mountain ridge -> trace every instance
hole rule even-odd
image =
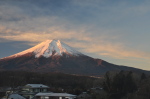
[[[71,74],[87,75],[92,76],[99,75],[103,75],[108,71],[117,71],[124,70],[128,71],[130,70],[134,71],[141,72],[149,73],[149,71],[145,71],[140,69],[138,69],[131,67],[117,65],[110,63],[107,62],[101,59],[96,59],[89,56],[83,54],[77,51],[73,48],[58,40],[47,40],[31,48],[21,52],[2,59],[0,59],[0,70],[12,70],[40,72],[59,72]]]

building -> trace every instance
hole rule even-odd
[[[1,98],[9,93],[13,93],[12,88],[8,87],[0,87],[0,98]]]
[[[41,84],[28,84],[26,85],[22,87],[21,87],[19,92],[16,92],[27,99],[32,99],[35,95],[36,94],[40,92],[48,92],[49,88],[48,86]]]
[[[15,90],[11,92],[6,91],[5,90],[6,94],[2,99],[76,99],[76,95],[74,95],[66,93],[57,93],[49,92],[49,87],[45,85],[41,84],[28,84],[26,85],[21,87],[17,87],[17,90]]]
[[[8,97],[4,97],[1,99],[27,99],[18,94],[12,93],[14,94],[10,94]]]
[[[76,99],[76,95],[74,95],[66,93],[39,93],[35,95],[35,99]]]
[[[48,92],[49,87],[45,85],[41,84],[28,84],[24,86],[23,85],[22,90],[24,90],[25,91],[38,93],[39,92]]]

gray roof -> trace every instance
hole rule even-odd
[[[28,84],[26,85],[25,86],[25,87],[38,88],[50,88],[48,86],[41,84]]]
[[[66,93],[38,93],[34,96],[53,96],[66,97],[76,97],[76,95],[74,95]]]
[[[27,99],[22,96],[18,94],[12,94],[8,97],[10,98],[17,99]]]

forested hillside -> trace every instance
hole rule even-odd
[[[10,87],[15,88],[19,86],[23,86],[27,84],[44,84],[49,86],[52,92],[53,91],[59,92],[60,89],[63,89],[70,93],[79,94],[84,91],[85,91],[90,88],[94,86],[93,83],[98,79],[94,78],[85,76],[82,76],[72,75],[60,73],[36,73],[30,72],[8,71],[1,71],[0,74],[0,87]]]

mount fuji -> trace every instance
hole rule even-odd
[[[101,59],[96,59],[83,54],[77,51],[73,48],[64,43],[59,40],[47,40],[31,48],[16,54],[0,59],[0,71],[6,70],[21,71],[41,72],[59,72],[71,74],[85,75],[96,76],[105,74],[108,71],[115,71],[126,70],[130,70],[138,72],[143,72],[148,73],[148,71],[145,71],[143,70],[130,67],[124,66],[115,65],[107,62]]]

